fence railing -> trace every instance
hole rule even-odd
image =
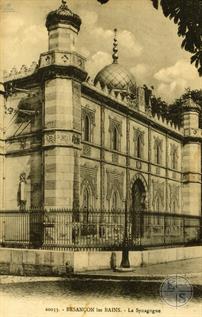
[[[113,211],[77,210],[67,210],[35,211],[0,211],[0,246],[5,247],[36,248],[46,249],[69,250],[96,249],[101,250],[122,250],[123,242],[127,240],[128,247],[132,250],[148,248],[152,247],[197,244],[201,244],[202,218],[198,216],[183,215],[179,214],[147,212],[143,211],[139,212],[119,210]]]

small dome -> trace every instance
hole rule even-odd
[[[76,14],[73,13],[68,7],[65,0],[62,0],[62,3],[60,7],[56,10],[50,12],[47,16],[46,21],[46,26],[48,30],[51,26],[56,24],[59,23],[71,25],[77,29],[78,32],[80,29],[81,22],[82,22],[80,17]]]
[[[134,76],[122,66],[120,64],[116,63],[112,63],[112,64],[105,66],[96,76],[94,82],[95,85],[99,82],[102,87],[107,86],[109,90],[110,89],[113,89],[122,91],[126,91],[131,93],[135,93],[136,89],[136,84]]]
[[[201,111],[201,109],[200,105],[195,102],[194,101],[192,98],[191,93],[190,91],[183,103],[183,110],[186,111]]]

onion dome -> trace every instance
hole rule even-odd
[[[50,27],[59,23],[70,25],[77,29],[78,32],[79,30],[82,22],[80,17],[72,12],[67,5],[65,0],[62,0],[62,4],[61,5],[57,10],[53,11],[52,11],[47,15],[46,22],[46,26],[48,30]]]
[[[103,69],[99,71],[95,78],[94,83],[95,85],[99,82],[102,88],[103,87],[107,86],[108,89],[113,90],[131,93],[134,94],[136,91],[136,82],[134,76],[124,67],[118,63],[118,45],[116,35],[117,31],[116,29],[114,30],[115,34],[113,46],[113,52],[112,56],[113,60],[113,63],[104,67]]]
[[[102,88],[103,87],[107,86],[109,90],[127,91],[133,93],[135,92],[136,88],[135,80],[134,76],[127,71],[124,67],[118,64],[112,63],[112,64],[105,66],[96,76],[94,82],[95,85],[99,82]]]

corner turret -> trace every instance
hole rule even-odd
[[[76,39],[82,22],[79,16],[71,11],[68,6],[65,0],[62,0],[62,3],[58,9],[50,12],[47,16],[46,21],[46,27],[48,31],[49,37],[49,50],[55,50],[74,51],[75,47]]]

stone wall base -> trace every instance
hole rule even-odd
[[[69,275],[74,272],[81,272],[93,270],[97,270],[110,269],[111,251],[70,251],[36,250],[15,249],[7,248],[0,248],[0,274],[15,275],[38,276],[64,276]],[[180,260],[202,257],[202,246],[196,246],[192,247],[186,247],[141,251],[130,251],[129,256],[131,267],[136,267],[155,264],[164,263]],[[116,263],[118,267],[121,262],[122,252],[117,250],[116,255]]]

